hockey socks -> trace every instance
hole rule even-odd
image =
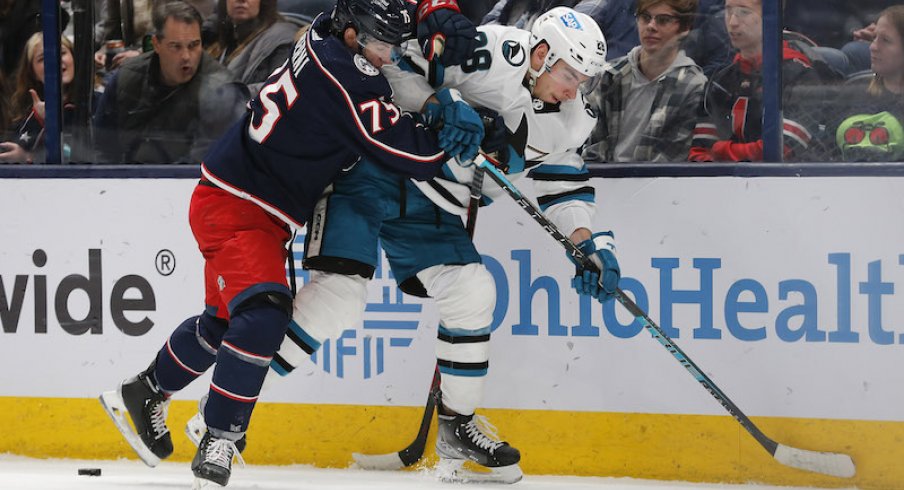
[[[157,382],[163,391],[170,394],[179,391],[205,372],[212,365],[216,358],[216,353],[228,324],[224,321],[205,313],[199,316],[187,319],[173,332],[157,355],[154,373]]]

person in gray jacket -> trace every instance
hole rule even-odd
[[[243,83],[247,85],[252,96],[257,93],[269,75],[282,65],[290,55],[294,44],[294,37],[299,27],[295,24],[286,21],[278,12],[276,0],[219,0],[217,4],[217,40],[207,51],[226,67]]]
[[[706,79],[700,67],[681,50],[681,42],[688,34],[693,24],[693,15],[697,10],[699,0],[638,0],[636,15],[637,27],[641,43],[622,58],[614,60],[603,76],[600,85],[587,99],[600,116],[582,156],[589,161],[612,162],[677,162],[686,160]]]
[[[180,0],[165,2],[154,9],[154,23],[156,31],[153,37],[154,50],[128,60],[114,74],[101,97],[94,117],[95,139],[100,163],[199,163],[209,144],[223,133],[243,112],[248,96],[246,87],[236,81],[232,73],[203,51],[201,44],[201,16],[195,8]]]

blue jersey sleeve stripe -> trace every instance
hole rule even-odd
[[[326,69],[314,50],[311,45],[309,37],[308,40],[308,47],[310,56],[316,63],[320,70],[337,88],[346,102],[348,108],[357,127],[366,140],[373,145],[389,153],[418,162],[427,163],[434,163],[444,157],[444,152],[440,151],[431,155],[416,155],[406,151],[388,145],[376,139],[369,133],[360,119],[354,103],[351,97],[338,80],[330,71]]]

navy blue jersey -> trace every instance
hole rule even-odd
[[[299,227],[305,223],[322,192],[341,172],[364,158],[404,176],[425,180],[434,177],[447,157],[438,146],[435,133],[419,123],[415,117],[402,111],[391,100],[391,88],[382,74],[362,56],[351,52],[339,39],[328,32],[330,18],[322,15],[294,48],[291,58],[269,78],[259,94],[249,104],[249,112],[211,147],[202,164],[202,175],[218,186],[238,196],[251,200],[282,220]]]

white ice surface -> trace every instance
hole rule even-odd
[[[428,471],[373,472],[354,469],[322,469],[305,466],[248,466],[244,468],[235,467],[228,489],[233,490],[422,490],[480,490],[484,489],[505,490],[662,490],[787,490],[799,488],[758,485],[739,485],[666,482],[621,478],[542,476],[526,475],[522,481],[512,486],[504,485],[450,484],[438,482]],[[0,490],[161,490],[190,489],[193,480],[188,463],[163,463],[156,468],[149,468],[137,461],[40,460],[0,454]],[[100,468],[103,474],[98,477],[76,475],[79,468]],[[816,490],[810,487],[805,490]]]

